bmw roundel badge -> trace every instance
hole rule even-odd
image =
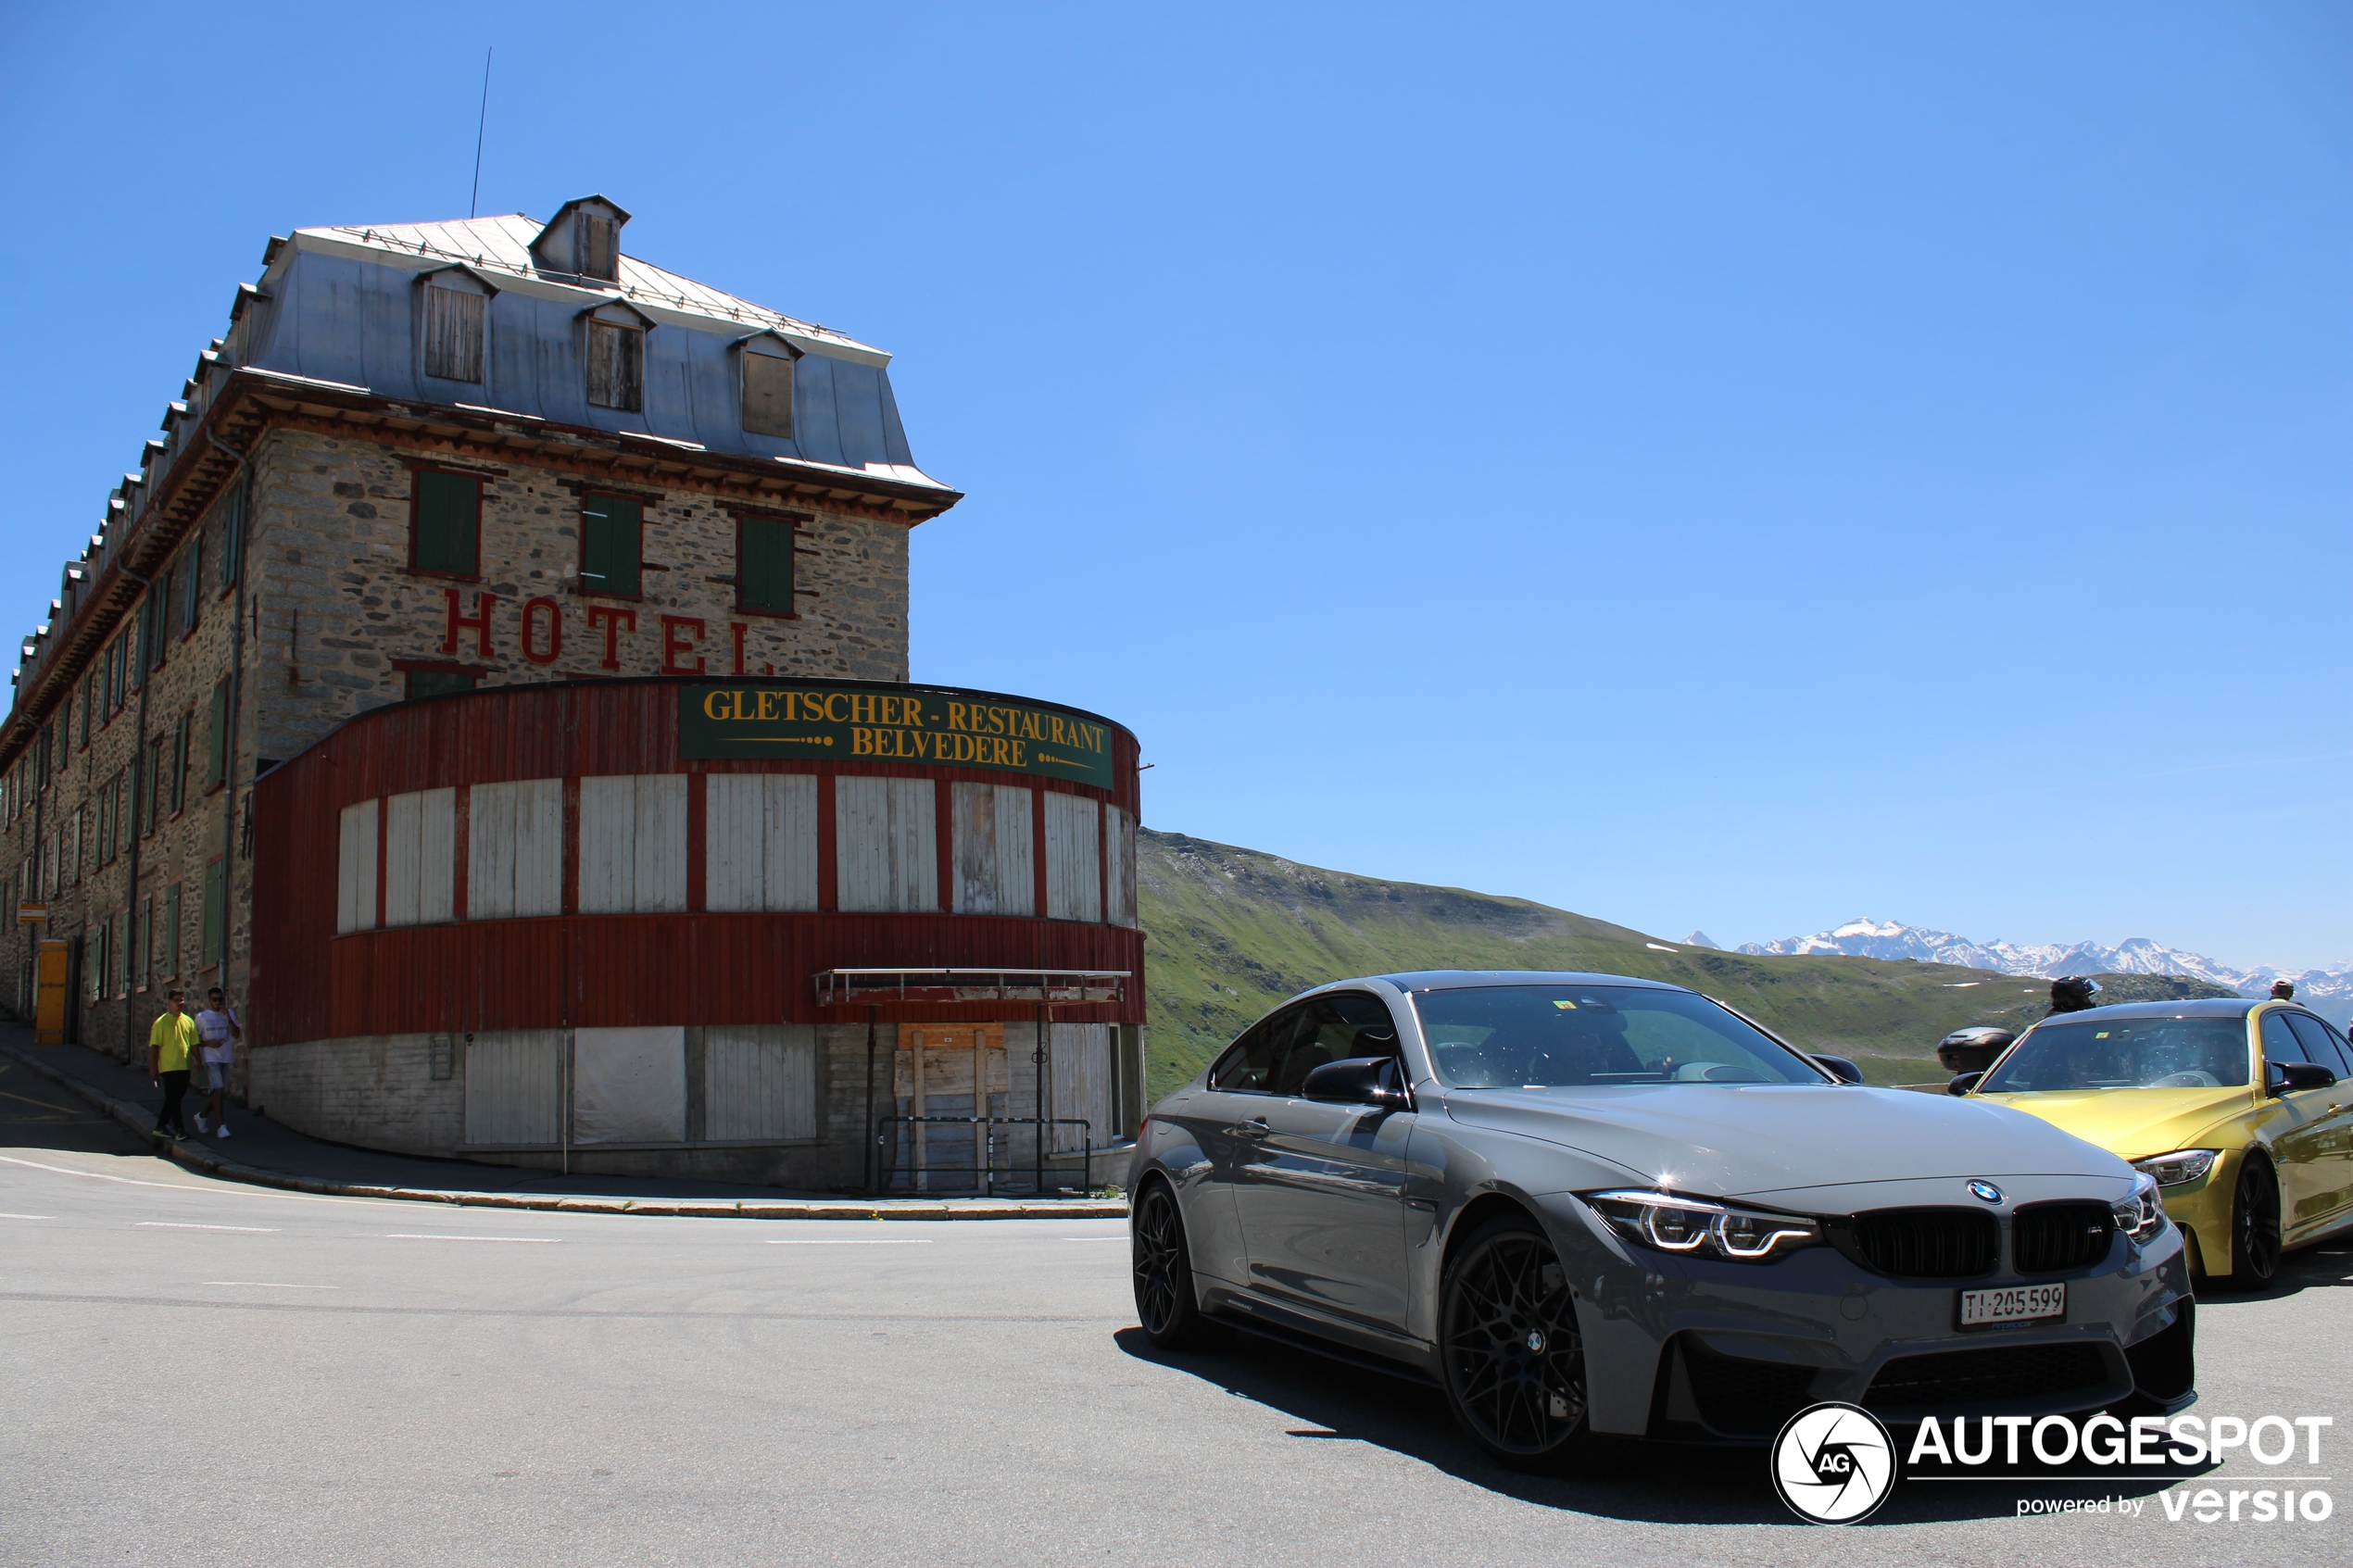
[[[2003,1193],[1999,1187],[1989,1182],[1978,1179],[1968,1182],[1968,1189],[1972,1196],[1989,1204],[1997,1204],[2003,1200]]]

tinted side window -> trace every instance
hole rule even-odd
[[[1295,1008],[1280,1010],[1246,1032],[1215,1065],[1209,1079],[1211,1088],[1226,1092],[1272,1092],[1281,1050],[1302,1010]]]
[[[2284,1013],[2274,1011],[2264,1014],[2261,1022],[2261,1041],[2267,1063],[2304,1061],[2309,1060],[2302,1047],[2288,1028]]]
[[[2304,1014],[2287,1014],[2287,1021],[2303,1046],[2309,1060],[2315,1063],[2327,1067],[2341,1078],[2353,1077],[2353,1064],[2348,1064],[2344,1044],[2321,1019]]]
[[[1277,1093],[1293,1097],[1302,1095],[1306,1075],[1315,1068],[1331,1061],[1371,1056],[1394,1056],[1398,1050],[1397,1033],[1385,1005],[1377,997],[1362,993],[1335,993],[1306,1004],[1297,1034],[1280,1064]]]

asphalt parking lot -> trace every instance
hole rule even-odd
[[[2161,1499],[2183,1477],[1904,1484],[1868,1524],[1838,1529],[1801,1524],[1779,1503],[1756,1451],[1630,1448],[1577,1481],[1536,1480],[1490,1469],[1453,1431],[1434,1392],[1262,1344],[1174,1359],[1151,1352],[1133,1323],[1122,1222],[814,1223],[524,1213],[292,1194],[208,1180],[157,1160],[71,1098],[15,1081],[0,1120],[1,1562],[15,1563],[1925,1563],[2343,1562],[2353,1535],[2345,1514],[2291,1524],[2167,1520]],[[2353,1444],[2353,1248],[2295,1256],[2280,1287],[2259,1298],[2210,1297],[2201,1323],[2201,1412],[2334,1416],[2312,1486],[2345,1497],[2335,1456]],[[2021,1499],[2143,1499],[2143,1512],[2018,1517]],[[2280,1475],[2241,1456],[2191,1486],[2246,1488]]]

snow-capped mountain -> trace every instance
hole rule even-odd
[[[2183,974],[2224,985],[2250,997],[2267,995],[2273,981],[2284,978],[2295,984],[2298,999],[2331,1016],[2353,1011],[2353,963],[2332,970],[2286,971],[2268,964],[2244,971],[2139,936],[2111,947],[2095,943],[2022,946],[2003,941],[1979,943],[1946,932],[1861,918],[1825,932],[1764,944],[1744,944],[1737,950],[1753,955],[1840,954],[1948,963],[2025,976],[2117,973]]]

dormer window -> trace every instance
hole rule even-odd
[[[483,383],[484,332],[488,289],[463,271],[453,269],[428,277],[423,287],[424,339],[424,370],[427,376],[463,383]]]
[[[794,363],[797,354],[780,336],[764,332],[743,341],[741,350],[742,427],[745,432],[789,440],[794,438]]]
[[[611,216],[591,209],[585,208],[575,214],[575,252],[580,275],[610,282],[618,280],[618,224]]]
[[[590,313],[586,324],[586,400],[591,406],[624,411],[639,411],[643,406],[643,361],[646,319],[626,306],[607,306]]]

